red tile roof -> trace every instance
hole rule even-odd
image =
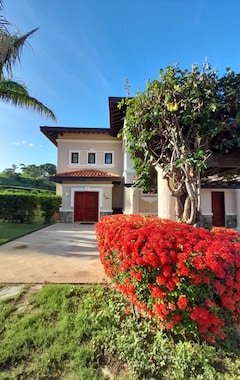
[[[87,179],[92,180],[110,180],[114,181],[115,180],[120,181],[120,177],[116,174],[94,169],[90,169],[86,170],[70,171],[68,172],[58,173],[54,176],[51,177],[51,180],[55,182],[71,181],[78,180],[76,181],[84,180],[86,181]]]

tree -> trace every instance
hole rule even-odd
[[[50,163],[46,163],[38,166],[34,164],[28,165],[20,164],[22,172],[25,177],[39,178],[43,178],[48,177],[51,175],[54,175],[56,172],[56,165]]]
[[[139,175],[137,184],[141,186],[146,185],[146,172],[153,165],[162,169],[170,191],[175,200],[175,211],[176,217],[190,224],[198,223],[200,218],[200,182],[202,173],[206,170],[208,159],[215,153],[224,154],[240,146],[240,74],[236,74],[228,68],[225,75],[219,79],[216,71],[211,69],[212,68],[205,62],[201,68],[193,64],[191,71],[182,70],[177,66],[168,66],[165,70],[161,69],[159,78],[147,83],[146,89],[142,92],[138,91],[134,98],[123,100],[118,107],[126,106],[126,118],[124,133],[127,143],[127,148],[133,158],[136,170]],[[145,179],[141,177],[141,173],[145,173]]]
[[[23,35],[15,32],[13,33],[10,32],[10,26],[13,27],[8,21],[7,22],[1,13],[0,14],[0,100],[11,103],[16,106],[29,108],[39,113],[56,120],[56,118],[53,112],[36,98],[30,96],[25,84],[18,81],[13,80],[12,73],[13,75],[13,68],[17,61],[21,63],[21,55],[23,47],[26,45],[28,38],[34,34],[39,29],[37,28]],[[0,11],[2,12],[4,2],[0,1]]]

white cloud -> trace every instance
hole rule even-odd
[[[11,145],[16,146],[29,145],[27,146],[32,147],[35,145],[32,143],[28,142],[25,140],[24,140],[20,142],[15,142]]]

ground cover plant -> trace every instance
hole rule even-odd
[[[46,225],[44,222],[44,218],[42,217],[38,217],[34,219],[33,223],[30,224],[26,223],[12,223],[4,222],[0,220],[0,245],[8,242],[15,239],[26,235],[30,233],[46,227]]]
[[[57,285],[47,284],[37,291],[34,287],[28,286],[17,296],[0,300],[0,380],[19,379],[97,380],[110,379],[122,380],[177,379],[238,379],[240,375],[240,366],[238,341],[235,335],[225,345],[211,346],[205,342],[181,341],[175,342],[168,334],[164,333],[158,328],[158,324],[152,318],[145,318],[135,310],[124,296],[108,284],[83,286],[79,285]]]
[[[165,330],[170,330],[173,336],[196,340],[200,339],[212,343],[226,338],[227,334],[232,333],[240,323],[240,234],[234,231],[219,229],[211,231],[200,228],[196,228],[187,224],[138,215],[116,215],[101,219],[97,226],[97,237],[101,260],[104,266],[106,274],[112,279],[118,289],[130,299],[131,303],[137,306],[144,315],[148,315],[158,321],[159,327]]]

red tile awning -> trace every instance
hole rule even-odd
[[[116,174],[94,169],[89,170],[85,169],[87,170],[67,171],[69,172],[58,173],[50,178],[51,181],[55,182],[60,183],[68,181],[74,182],[87,181],[106,181],[117,182],[121,182],[121,177]]]

